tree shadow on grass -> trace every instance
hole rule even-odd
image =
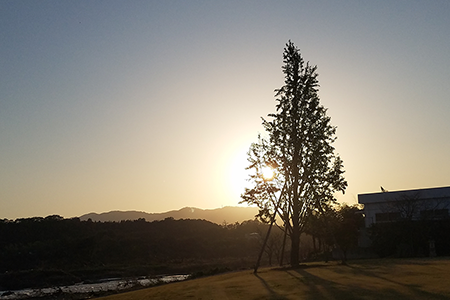
[[[428,299],[449,299],[449,297],[442,295],[429,292],[425,291],[421,289],[416,285],[412,284],[407,284],[388,278],[379,275],[367,269],[355,266],[348,265],[347,267],[351,269],[356,276],[365,276],[375,278],[395,284],[403,287],[409,290],[413,294],[417,297]],[[420,265],[420,263],[416,263],[414,264]],[[397,264],[402,264],[401,262]]]
[[[311,300],[326,299],[346,300],[349,299],[387,299],[408,300],[412,297],[415,299],[449,299],[441,295],[438,295],[423,291],[404,285],[402,286],[407,288],[409,293],[403,293],[392,288],[378,289],[370,289],[363,286],[357,287],[353,286],[351,287],[332,281],[320,277],[312,274],[303,269],[297,269],[293,270],[287,270],[286,272],[300,281],[301,284],[306,285],[307,289],[302,298]],[[369,276],[380,278],[373,274],[366,274]]]
[[[253,274],[258,278],[269,293],[270,298],[268,299],[275,300],[286,300],[287,298],[275,292],[262,277],[259,276],[258,273]]]
[[[303,269],[294,269],[287,272],[288,274],[300,281],[300,283],[307,287],[306,291],[304,295],[305,299],[309,299],[313,300],[320,299],[361,299],[356,296],[354,292],[346,290],[340,285],[336,283],[319,277],[311,274],[307,272]]]

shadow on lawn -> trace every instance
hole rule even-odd
[[[313,300],[320,299],[335,299],[339,300],[356,299],[397,299],[402,300],[411,299],[411,295],[415,299],[448,299],[447,297],[420,290],[415,287],[402,284],[379,276],[371,272],[360,270],[360,275],[362,275],[387,281],[391,283],[397,284],[402,287],[408,289],[408,293],[403,293],[393,289],[388,288],[384,289],[370,289],[362,286],[358,287],[353,286],[351,287],[332,281],[320,277],[312,274],[303,269],[292,269],[285,271],[291,276],[297,279],[302,284],[307,286],[307,293],[304,294],[305,298]]]
[[[369,270],[365,269],[361,267],[348,265],[347,267],[351,269],[356,276],[365,276],[375,278],[395,284],[403,287],[404,288],[408,289],[410,293],[414,294],[414,296],[426,299],[450,299],[446,296],[437,294],[424,291],[417,287],[417,285],[409,284],[405,284],[401,282],[388,278],[379,275]],[[421,264],[417,262],[413,263],[417,265]],[[397,264],[402,264],[401,262]]]
[[[280,295],[273,290],[268,284],[265,280],[256,273],[253,275],[259,279],[265,288],[266,288],[270,295],[270,299],[277,300],[283,300],[287,299],[287,298],[281,295]]]

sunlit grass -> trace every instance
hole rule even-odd
[[[250,271],[241,271],[165,285],[107,297],[103,298],[112,300],[153,299],[315,299],[448,299],[450,295],[450,286],[447,281],[450,276],[450,259],[405,259],[353,261],[347,266],[330,263],[319,263],[311,264],[299,269],[263,269],[256,276]]]

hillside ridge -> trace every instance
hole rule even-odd
[[[183,219],[202,219],[210,221],[214,223],[221,224],[226,223],[230,224],[247,220],[253,220],[258,212],[258,208],[254,207],[243,207],[225,206],[225,207],[213,209],[202,209],[194,207],[185,207],[178,210],[174,210],[158,213],[150,213],[142,211],[136,211],[132,210],[128,211],[120,211],[118,210],[100,213],[93,212],[79,216],[80,220],[85,221],[91,219],[92,221],[103,222],[118,222],[128,220],[144,219],[149,222],[153,221],[162,220],[166,218]]]

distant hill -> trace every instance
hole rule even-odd
[[[225,207],[216,209],[202,209],[191,207],[186,207],[179,210],[175,210],[161,213],[148,213],[140,211],[114,211],[102,213],[91,213],[80,216],[81,221],[91,219],[92,221],[109,222],[118,222],[124,220],[136,220],[142,218],[146,219],[146,221],[164,220],[166,218],[171,217],[175,219],[202,219],[210,221],[216,224],[241,222],[247,220],[253,220],[258,212],[258,208],[254,207],[229,207]]]

